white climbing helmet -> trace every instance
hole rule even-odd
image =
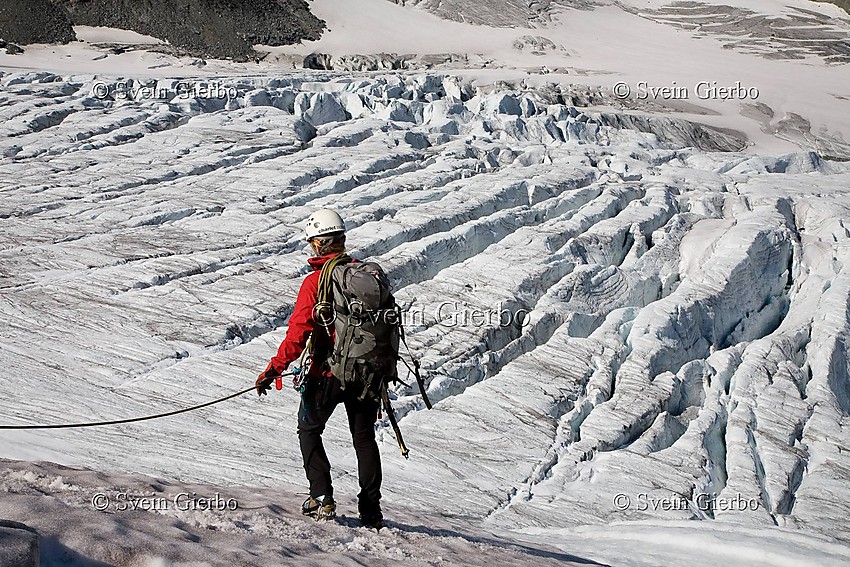
[[[305,231],[305,239],[308,241],[314,238],[345,231],[345,227],[344,222],[340,215],[334,211],[329,209],[320,209],[312,214],[307,221]]]

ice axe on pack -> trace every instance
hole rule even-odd
[[[399,340],[405,347],[412,363],[408,363],[404,358],[400,358],[409,371],[415,378],[421,394],[424,403],[427,409],[432,409],[432,405],[428,397],[423,379],[420,370],[420,363],[418,359],[414,357],[407,344],[404,333],[403,327],[399,326],[398,330],[399,336]],[[409,460],[409,450],[405,444],[392,406],[390,401],[386,384],[384,384],[381,390],[381,401],[395,435],[403,457]],[[403,385],[410,386],[399,380]]]

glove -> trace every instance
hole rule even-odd
[[[256,389],[259,396],[267,395],[268,390],[270,390],[272,382],[278,377],[280,376],[280,372],[273,368],[270,363],[268,367],[260,374],[256,381]]]

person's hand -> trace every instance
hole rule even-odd
[[[267,393],[271,388],[272,382],[281,374],[269,364],[269,365],[259,376],[256,381],[256,389],[259,396],[267,395]]]

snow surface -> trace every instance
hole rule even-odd
[[[758,152],[786,152],[795,147],[783,138],[800,143],[796,131],[775,136],[778,123],[793,114],[802,115],[811,125],[803,143],[810,148],[817,137],[823,137],[823,149],[850,157],[846,133],[850,130],[850,84],[846,64],[829,65],[810,45],[831,45],[850,58],[850,16],[830,4],[805,2],[799,7],[777,0],[693,4],[715,10],[718,23],[743,18],[743,14],[727,13],[729,7],[754,13],[744,29],[713,33],[709,25],[696,30],[680,29],[677,20],[651,12],[662,7],[650,1],[601,2],[596,10],[564,9],[555,1],[550,8],[552,21],[528,27],[492,28],[436,19],[415,5],[400,6],[385,0],[314,0],[310,9],[328,22],[331,31],[318,40],[291,47],[271,48],[272,53],[329,53],[334,55],[378,52],[427,54],[458,53],[466,55],[471,63],[484,63],[481,71],[464,70],[463,74],[487,83],[506,78],[524,78],[530,85],[551,81],[591,85],[608,90],[623,81],[636,93],[640,82],[656,87],[687,87],[690,95],[684,100],[656,100],[660,105],[695,113],[701,122],[745,132]],[[764,54],[779,51],[772,33],[783,33],[779,27],[809,25],[815,38],[808,44],[800,42],[798,59],[767,59]],[[702,81],[732,87],[738,82],[760,90],[756,100],[698,99],[696,85]],[[549,50],[516,49],[514,42],[529,35],[547,38],[556,48]],[[819,13],[822,21],[800,23],[781,19]],[[759,102],[770,116],[752,115],[748,107]],[[740,44],[728,44],[728,37],[749,40]],[[753,29],[758,24],[769,29],[765,34]],[[678,6],[669,10],[680,14],[688,10]],[[376,33],[361,33],[364,28]]]
[[[590,565],[597,564],[562,551],[550,545],[509,541],[501,534],[470,530],[464,521],[398,509],[387,527],[378,532],[357,526],[356,503],[350,498],[340,501],[341,514],[336,522],[319,522],[303,517],[289,502],[305,498],[291,486],[267,489],[189,485],[162,479],[74,470],[48,463],[27,463],[0,461],[0,486],[4,517],[20,519],[51,538],[41,537],[41,564],[86,567],[105,564],[156,567],[179,565],[219,565],[224,566],[297,564],[312,565],[342,565],[455,564],[476,565],[523,565],[531,561],[541,565]],[[95,511],[92,502],[104,497],[110,499],[106,511]]]
[[[848,565],[850,494],[850,381],[848,377],[850,165],[808,150],[817,139],[769,128],[742,105],[626,106],[591,88],[546,85],[553,75],[528,76],[520,63],[538,57],[517,50],[494,71],[379,73],[278,72],[217,61],[199,69],[184,60],[140,50],[93,61],[91,46],[31,48],[25,56],[1,56],[0,264],[3,388],[0,424],[55,423],[116,419],[167,411],[214,399],[250,385],[281,341],[305,267],[302,223],[316,207],[333,206],[345,216],[353,252],[384,264],[408,310],[410,347],[421,357],[434,410],[426,411],[415,389],[398,386],[394,402],[412,459],[402,459],[386,419],[377,426],[385,472],[384,501],[391,528],[378,534],[353,527],[354,521],[316,526],[297,516],[304,476],[294,430],[298,399],[290,389],[261,400],[248,396],[174,418],[115,427],[50,431],[3,431],[0,466],[0,517],[36,526],[47,543],[46,563],[265,565],[295,557],[318,564],[598,562],[619,565]],[[829,123],[829,140],[848,135],[846,67],[818,60],[766,60],[610,5],[591,11],[556,12],[544,34],[611,82],[646,72],[708,74],[708,79],[758,78],[775,118],[799,115],[814,125]],[[236,498],[239,512],[94,510],[91,500],[98,492],[170,497],[184,491]],[[337,414],[324,434],[344,515],[353,515],[357,467],[344,419]],[[362,17],[386,14],[386,25],[466,26],[381,0],[355,0]],[[316,0],[314,9],[333,29],[322,42],[348,32],[324,10],[333,2]],[[481,38],[520,38],[530,30],[474,28]],[[786,10],[765,0],[746,5],[779,16]],[[178,78],[189,76],[195,97],[177,94]],[[451,319],[457,312],[496,314],[481,321]],[[671,50],[691,54],[696,65],[669,56]],[[502,325],[501,312],[528,314]],[[98,472],[80,471],[34,461],[51,461]]]
[[[91,43],[116,43],[125,42],[131,44],[160,44],[165,42],[157,38],[128,30],[122,30],[113,28],[94,26],[73,26],[78,40]]]

